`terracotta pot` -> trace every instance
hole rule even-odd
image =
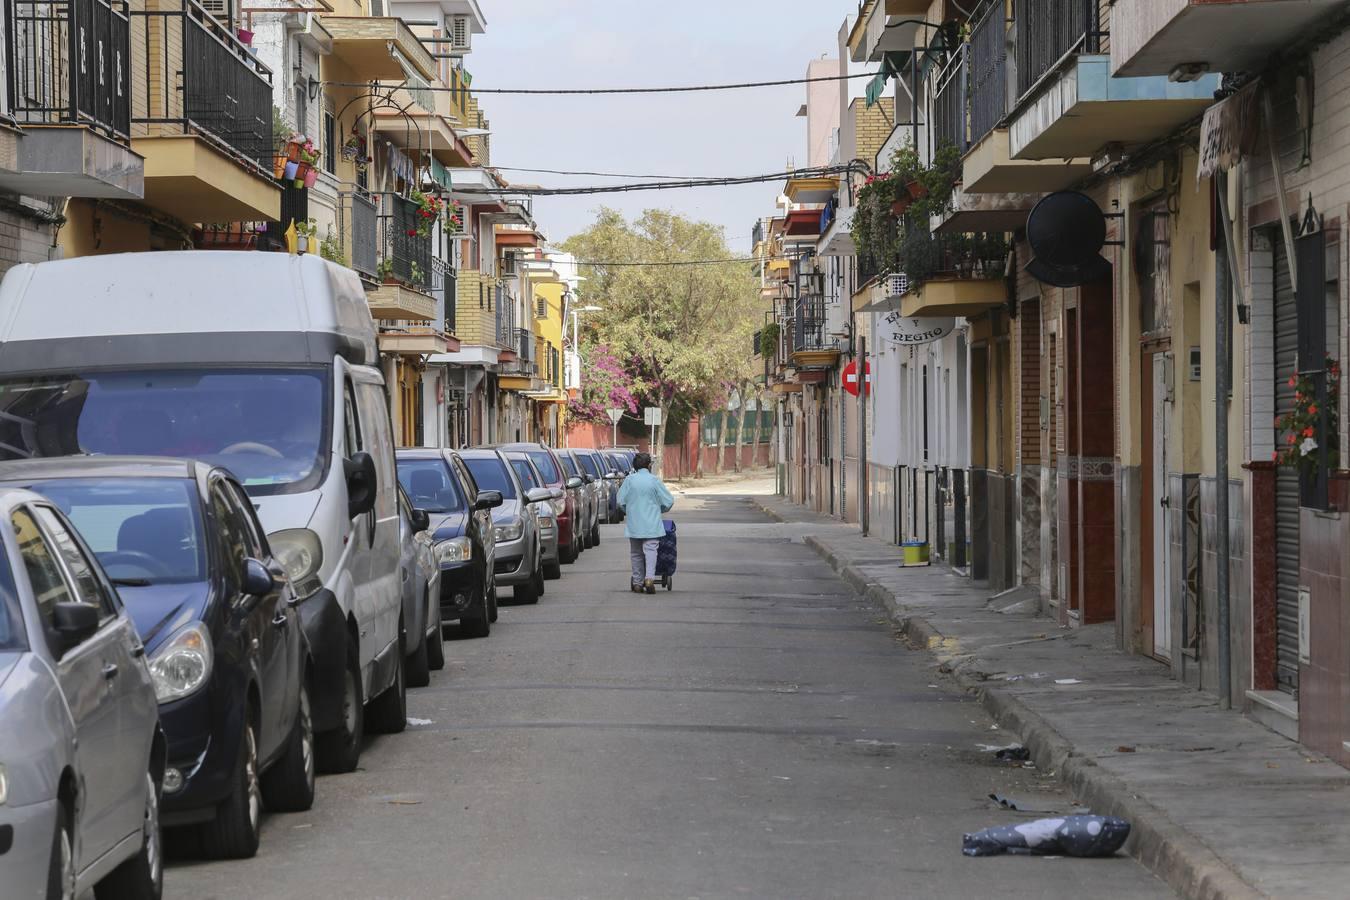
[[[287,144],[287,158],[291,161],[298,162],[300,158],[301,146],[297,143],[292,142]]]
[[[311,166],[303,179],[305,189],[306,188],[312,188],[316,182],[319,174],[317,169]]]
[[[288,161],[286,155],[278,155],[274,157],[274,177],[280,179],[284,177],[284,171]]]
[[[920,182],[916,180],[912,180],[906,183],[906,188],[911,198],[917,200],[928,194],[927,188]]]
[[[901,216],[906,211],[913,201],[908,198],[894,200],[891,206],[892,213],[896,216]]]
[[[297,177],[299,164],[293,160],[288,160],[284,165],[281,177],[286,180],[293,180]]]

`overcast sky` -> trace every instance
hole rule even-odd
[[[837,32],[846,15],[856,12],[854,0],[687,0],[657,3],[650,0],[481,0],[488,33],[476,36],[466,64],[476,87],[576,87],[655,86],[803,78],[809,60],[833,53]],[[789,161],[805,164],[805,120],[794,115],[807,96],[805,84],[737,91],[668,95],[549,97],[481,94],[480,101],[491,124],[493,166],[701,176],[746,175],[782,171]],[[772,211],[782,182],[726,187],[536,199],[535,215],[551,242],[557,243],[586,227],[599,205],[612,205],[631,217],[654,206],[725,226],[732,252],[749,252],[753,220]],[[616,180],[503,171],[508,180],[552,186],[612,183]]]

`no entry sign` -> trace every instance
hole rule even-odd
[[[848,363],[842,371],[842,381],[844,389],[853,396],[857,396],[859,391],[858,380],[858,365],[856,360]],[[866,393],[870,396],[870,363],[866,363],[865,374],[866,383],[865,387]]]

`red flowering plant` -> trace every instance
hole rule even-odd
[[[1292,409],[1276,419],[1275,426],[1280,439],[1272,457],[1279,465],[1297,468],[1301,474],[1310,475],[1316,471],[1322,460],[1318,450],[1324,449],[1327,468],[1334,469],[1339,465],[1338,419],[1340,371],[1338,361],[1328,358],[1325,363],[1325,402],[1319,402],[1316,383],[1312,373],[1301,373],[1290,377],[1288,384],[1294,389],[1294,404]]]
[[[415,219],[415,227],[408,229],[408,236],[429,237],[434,223],[441,213],[442,202],[435,195],[425,194],[415,189],[410,192],[410,198],[418,207]]]
[[[443,204],[443,213],[441,219],[444,233],[448,236],[461,235],[464,231],[462,206],[458,200],[450,199]]]

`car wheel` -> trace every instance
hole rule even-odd
[[[405,659],[407,685],[411,687],[424,687],[430,685],[430,665],[428,643],[424,629],[419,637],[417,649]]]
[[[255,856],[259,845],[262,800],[258,771],[256,730],[250,709],[243,729],[235,771],[232,777],[232,793],[218,806],[215,819],[201,826],[202,848],[207,857],[219,859],[240,859]]]
[[[576,561],[577,555],[575,536],[567,545],[559,547],[559,558],[560,564],[571,564]]]
[[[592,538],[592,546],[599,546],[601,542],[599,523],[598,523],[593,527]]]
[[[437,671],[444,669],[445,663],[443,625],[440,610],[438,605],[435,612],[436,618],[436,625],[433,632],[427,637],[428,651],[428,664],[430,669]]]
[[[494,624],[498,621],[499,615],[499,600],[495,577],[490,586],[488,594],[489,621]]]
[[[513,600],[518,604],[530,605],[537,604],[539,600],[539,578],[537,571],[526,584],[516,585],[513,590]]]
[[[367,711],[367,721],[369,729],[374,733],[392,734],[404,731],[407,725],[406,706],[406,688],[404,658],[401,645],[395,652],[395,671],[393,683],[382,693],[372,700]],[[403,626],[400,622],[400,633]]]
[[[361,677],[358,646],[349,639],[346,650],[346,667],[343,678],[342,723],[336,728],[319,735],[316,744],[316,758],[318,770],[324,773],[342,773],[354,771],[359,761],[364,731],[364,710],[361,691]]]
[[[263,801],[269,810],[283,812],[307,811],[312,807],[315,794],[315,762],[310,699],[306,681],[302,676],[295,722],[284,753],[262,777],[261,784]]]
[[[479,595],[480,599],[477,603],[471,602],[469,606],[460,617],[459,624],[460,636],[468,638],[484,638],[489,636],[491,628],[487,598],[483,589],[479,587]]]
[[[145,778],[146,798],[142,830],[142,843],[136,855],[126,860],[104,878],[95,888],[96,900],[159,900],[162,894],[163,881],[162,846],[159,812],[160,791],[152,772],[147,771]]]
[[[545,593],[546,589],[543,567],[543,563],[537,559],[537,563],[534,575],[534,582],[538,596],[542,597]]]
[[[74,900],[75,892],[75,866],[73,846],[72,824],[69,813],[64,802],[57,802],[57,815],[49,864],[47,895],[48,900]]]
[[[559,561],[545,563],[542,570],[543,578],[547,580],[556,580],[561,578],[561,565]]]

